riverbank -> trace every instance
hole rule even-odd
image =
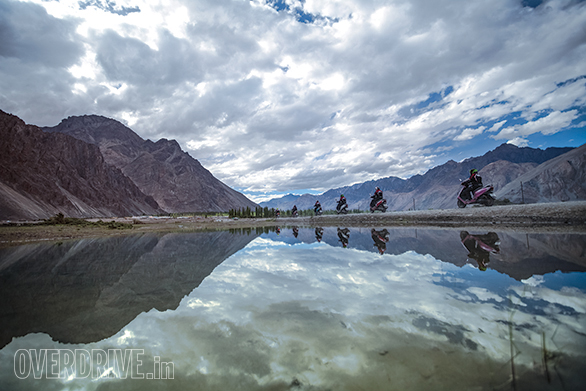
[[[314,217],[307,217],[268,219],[230,219],[226,217],[204,217],[200,216],[171,218],[151,217],[123,217],[103,220],[122,224],[100,225],[43,225],[33,222],[0,222],[0,247],[43,241],[60,241],[74,239],[158,232],[190,231],[248,228],[276,226],[297,226],[316,227],[320,226],[359,227],[392,227],[411,226],[492,230],[492,231],[515,230],[526,232],[586,232],[586,201],[483,207],[469,207],[462,209],[455,209],[354,214],[342,215],[325,215]],[[96,221],[99,219],[88,219],[88,221]]]

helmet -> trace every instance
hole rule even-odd
[[[344,197],[344,195],[342,193],[340,197]]]
[[[471,169],[470,172],[471,175],[478,173],[478,170],[476,169]]]
[[[377,191],[381,189],[377,186],[375,189],[375,191]]]

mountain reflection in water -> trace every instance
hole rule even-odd
[[[207,237],[202,234],[172,234],[180,237],[145,237],[134,243],[102,243],[102,251],[81,242],[64,243],[68,250],[26,247],[0,250],[0,276],[2,283],[2,329],[8,326],[13,336],[38,331],[13,340],[0,351],[0,389],[136,389],[355,390],[502,389],[523,390],[580,389],[586,380],[586,236],[475,232],[450,230],[281,227],[277,232],[264,230]],[[144,367],[150,366],[154,357],[174,364],[174,380],[92,379],[18,379],[14,373],[14,353],[19,349],[57,349],[144,349]],[[191,269],[211,258],[201,274]],[[120,324],[121,312],[127,313],[128,324]],[[77,269],[65,267],[70,263],[85,265]],[[18,329],[18,321],[29,326]]]
[[[5,346],[12,338],[34,332],[49,333],[56,341],[68,343],[85,343],[98,341],[115,334],[139,314],[154,308],[160,311],[176,308],[182,298],[193,290],[220,263],[254,239],[257,234],[233,235],[225,231],[221,232],[158,235],[154,234],[69,241],[56,244],[34,244],[0,250],[0,347]]]

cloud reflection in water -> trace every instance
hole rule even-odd
[[[221,264],[173,311],[160,312],[153,310],[139,316],[112,338],[77,348],[143,348],[147,357],[158,355],[175,364],[175,380],[165,380],[165,388],[206,390],[219,389],[273,390],[298,389],[324,390],[489,389],[575,389],[584,383],[586,370],[586,290],[584,273],[538,275],[519,281],[491,269],[481,271],[469,264],[460,267],[414,251],[392,254],[390,250],[381,256],[374,246],[369,252],[351,247],[360,237],[370,238],[371,231],[351,231],[349,248],[315,241],[304,243],[300,239],[315,232],[301,228],[298,239],[284,233],[263,235]],[[89,389],[131,389],[158,388],[161,381],[106,380],[95,382],[75,378],[67,386]],[[2,366],[16,349],[57,346],[71,349],[73,345],[59,345],[44,335],[31,335],[13,341],[3,352]],[[44,388],[49,381],[55,386],[58,380],[7,382],[14,389]],[[459,233],[452,230],[453,242],[466,257],[466,250],[459,244]],[[324,238],[337,236],[335,229],[325,228]],[[508,253],[505,244],[500,252]]]

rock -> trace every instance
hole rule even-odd
[[[69,117],[56,126],[42,128],[48,133],[64,133],[98,146],[106,161],[120,169],[146,194],[152,196],[162,208],[169,212],[218,212],[249,207],[253,209],[258,206],[242,194],[232,189],[217,179],[195,159],[182,150],[175,140],[162,139],[155,142],[143,139],[130,129],[118,121],[97,115]]]
[[[539,165],[530,171],[520,176],[496,192],[496,196],[500,198],[507,198],[513,202],[520,203],[523,199],[525,203],[586,200],[586,144],[582,146]]]
[[[59,213],[72,217],[103,217],[159,213],[163,212],[155,200],[141,192],[137,186],[118,169],[106,163],[100,151],[96,146],[63,134],[46,133],[36,126],[26,124],[17,117],[0,111],[0,219],[38,219],[47,218]]]

